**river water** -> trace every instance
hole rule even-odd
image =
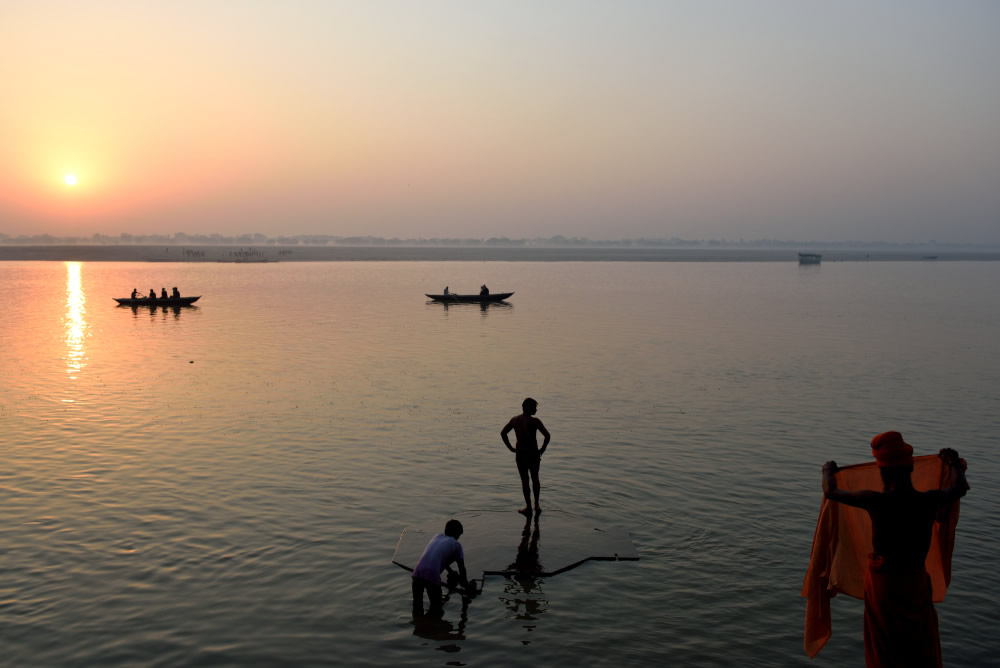
[[[1000,262],[840,262],[805,268],[788,262],[411,262],[279,263],[0,262],[0,641],[5,665],[459,666],[842,666],[862,663],[861,602],[844,597],[833,600],[834,638],[812,662],[801,650],[805,601],[799,597],[820,502],[820,465],[831,458],[844,465],[868,460],[871,435],[896,428],[924,455],[950,445],[968,460],[972,490],[962,503],[951,590],[938,608],[945,661],[948,666],[988,666],[1000,655],[997,558],[1000,380]],[[592,562],[547,579],[487,577],[482,595],[464,605],[453,596],[439,625],[414,623],[407,573],[389,561],[402,529],[470,510],[514,511],[522,502],[514,464],[497,433],[529,394],[554,438],[542,466],[543,506],[586,522],[627,528],[641,558],[638,562]],[[175,286],[202,299],[192,309],[117,308],[111,297]],[[424,292],[475,292],[480,284],[515,293],[507,306],[444,306],[426,301]]]

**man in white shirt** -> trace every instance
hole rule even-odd
[[[428,614],[440,615],[443,611],[441,583],[440,573],[446,569],[451,573],[450,564],[456,562],[459,572],[459,582],[465,589],[469,587],[464,561],[464,554],[461,544],[457,541],[464,531],[462,525],[457,519],[447,521],[444,533],[435,535],[428,543],[412,574],[413,614],[423,614],[423,593],[426,588],[430,604]]]

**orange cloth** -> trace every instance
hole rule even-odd
[[[807,600],[804,644],[805,652],[811,657],[816,656],[832,635],[830,598],[840,592],[859,599],[864,599],[865,579],[872,547],[870,518],[865,510],[823,499],[815,533],[809,565],[801,593]],[[934,526],[930,548],[924,564],[931,581],[933,602],[943,601],[951,575],[951,560],[960,504],[956,501],[940,513]],[[913,458],[912,484],[919,492],[938,488],[951,477],[947,464],[935,454]],[[835,474],[838,487],[845,491],[881,490],[883,485],[877,462],[843,467]]]

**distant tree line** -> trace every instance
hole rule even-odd
[[[94,234],[89,237],[58,237],[48,234],[11,236],[0,232],[0,244],[17,245],[165,245],[205,246],[209,245],[232,246],[335,246],[484,247],[574,247],[613,248],[751,248],[769,249],[778,248],[801,249],[864,248],[869,249],[888,248],[955,248],[975,246],[981,248],[983,244],[959,244],[930,241],[911,243],[854,241],[836,242],[780,240],[773,239],[739,240],[715,239],[647,238],[612,240],[593,240],[586,237],[557,235],[545,238],[513,239],[506,237],[472,238],[445,237],[411,238],[364,236],[304,235],[283,235],[272,237],[259,233],[234,235],[210,234],[191,234],[178,232],[173,234],[138,234],[122,233],[118,235]]]

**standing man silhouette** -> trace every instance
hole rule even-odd
[[[516,463],[521,480],[525,504],[518,512],[527,515],[531,513],[531,489],[533,489],[535,502],[534,507],[536,515],[542,511],[539,503],[540,485],[539,477],[540,459],[550,441],[550,434],[540,420],[533,415],[537,412],[538,402],[529,397],[522,402],[523,413],[510,419],[501,432],[501,438],[508,449],[515,454]],[[512,430],[516,433],[516,448],[511,444],[507,434]],[[541,432],[545,439],[540,449],[537,444],[536,432]],[[529,488],[529,476],[531,484]]]

